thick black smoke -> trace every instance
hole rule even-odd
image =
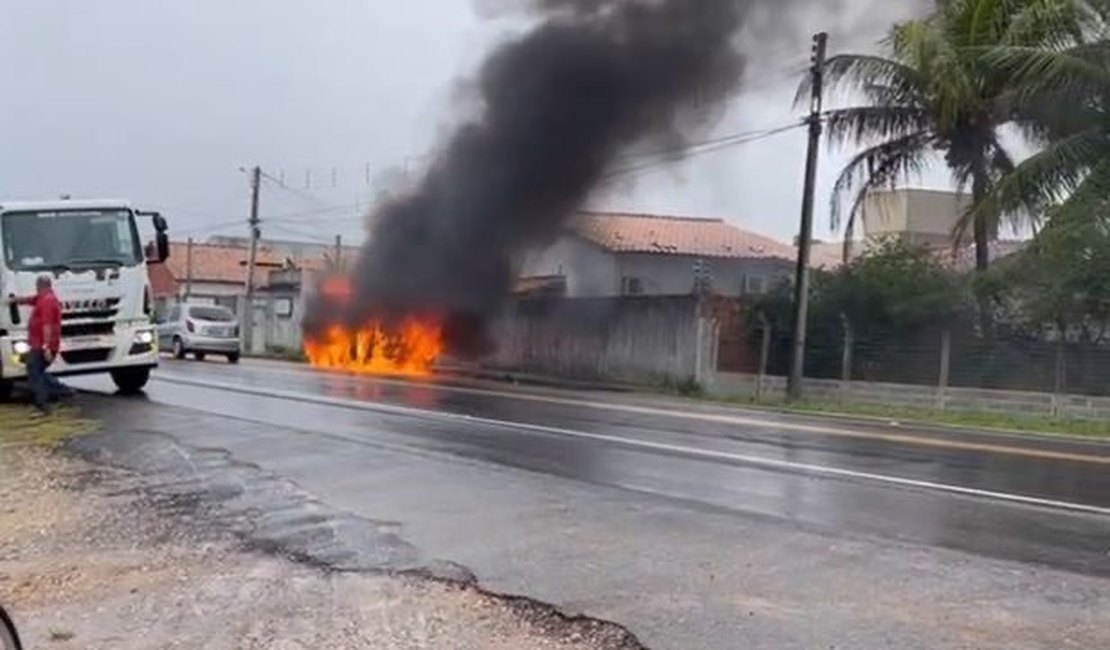
[[[382,208],[354,272],[354,321],[410,314],[436,314],[448,322],[449,346],[456,353],[475,352],[484,323],[499,311],[511,289],[516,258],[527,248],[550,240],[583,202],[623,151],[646,140],[680,138],[679,121],[731,94],[742,75],[743,60],[734,42],[747,4],[745,0],[530,0],[529,6],[541,16],[540,24],[520,39],[500,47],[482,66],[478,79],[481,116],[459,128],[415,191]]]

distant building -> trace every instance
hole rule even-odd
[[[297,263],[304,260],[332,259],[336,253],[336,248],[334,244],[276,239],[259,239],[259,248],[271,254],[283,257]],[[249,238],[237,236],[212,236],[207,239],[206,244],[229,248],[246,249],[249,245]],[[350,263],[356,258],[360,250],[359,246],[341,246],[339,253],[342,263]]]
[[[859,220],[865,240],[898,238],[909,244],[934,248],[951,247],[954,233],[959,222],[971,207],[971,198],[966,194],[944,191],[917,189],[897,189],[871,192],[861,206]]]
[[[794,247],[736,227],[722,220],[636,214],[585,212],[573,219],[563,234],[546,248],[532,252],[522,262],[518,291],[572,297],[602,297],[626,295],[687,295],[695,292],[704,281],[715,294],[733,297],[765,293],[777,283],[791,278],[796,253]]]
[[[308,293],[314,285],[318,273],[333,266],[334,250],[324,250],[305,243],[304,248],[296,249],[296,242],[286,242],[281,252],[275,251],[268,242],[257,251],[254,279],[255,295],[253,320],[256,335],[252,337],[256,352],[275,349],[299,349],[301,341],[300,327]],[[242,315],[244,309],[245,285],[249,253],[246,246],[193,243],[191,254],[187,242],[173,242],[171,258],[164,264],[151,265],[151,281],[160,316],[166,314],[170,305],[187,299],[192,303],[222,305]]]
[[[216,304],[237,310],[239,297],[244,295],[248,260],[248,249],[241,247],[193,243],[191,255],[186,242],[174,242],[171,247],[172,253],[165,265],[172,275],[177,284],[179,296],[184,298],[187,292],[190,302]],[[260,248],[256,256],[256,265],[254,277],[254,286],[261,289],[267,286],[270,272],[288,265],[287,258]]]
[[[974,246],[968,235],[958,247],[954,246],[954,234],[960,221],[971,207],[970,195],[947,191],[903,188],[891,190],[877,190],[870,193],[861,206],[858,218],[857,239],[849,243],[848,260],[854,259],[881,242],[899,240],[913,246],[922,246],[933,250],[943,262],[961,271],[970,271],[975,267]],[[832,271],[844,262],[844,241],[838,242],[815,242],[812,255],[814,267]],[[992,262],[1009,256],[1025,248],[1028,240],[1010,239],[991,242],[990,258]]]

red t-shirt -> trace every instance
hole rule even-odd
[[[32,313],[29,322],[29,344],[32,349],[48,349],[56,355],[59,351],[61,339],[61,305],[52,291],[45,291],[37,295],[34,300]],[[44,341],[44,330],[46,325],[50,326],[51,336],[49,341]]]

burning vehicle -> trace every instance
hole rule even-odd
[[[313,313],[314,324],[308,327],[304,341],[304,351],[311,364],[321,369],[340,370],[364,374],[423,376],[431,374],[434,365],[444,351],[443,327],[439,317],[429,314],[386,315],[382,318],[372,318],[360,323],[351,323],[346,319],[353,293],[351,277],[335,274],[324,278],[320,283]]]

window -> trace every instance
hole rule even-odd
[[[766,279],[761,276],[757,276],[745,275],[743,279],[742,293],[745,295],[763,295],[766,291]]]
[[[293,302],[291,298],[277,298],[274,302],[274,313],[276,317],[286,319],[293,317]]]
[[[180,320],[181,314],[181,307],[178,305],[176,305],[171,308],[167,321],[172,322],[176,322]]]
[[[635,296],[638,295],[643,295],[644,291],[642,281],[640,278],[630,277],[624,277],[622,280],[622,294]]]
[[[190,306],[189,311],[190,317],[200,320],[212,322],[233,322],[235,318],[234,314],[229,310],[225,308],[216,306]]]

